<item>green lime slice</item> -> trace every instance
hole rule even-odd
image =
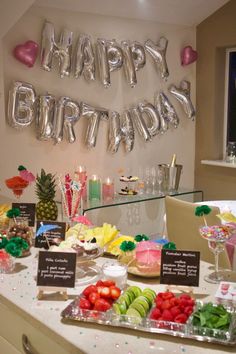
[[[147,291],[153,294],[153,298],[157,297],[156,296],[156,292],[152,289],[148,288],[146,288],[142,291],[145,292]]]
[[[132,308],[131,308],[127,310],[126,315],[130,317],[134,317],[138,319],[139,320],[142,318],[139,312],[136,310]]]
[[[141,296],[139,296],[139,297],[135,299],[134,303],[140,303],[144,308],[146,312],[148,312],[150,307],[151,306],[149,302],[146,298],[147,297]]]
[[[146,293],[142,293],[142,295],[146,300],[149,304],[149,306],[150,308],[153,304],[154,300],[152,296],[153,295],[147,292]]]
[[[146,312],[144,308],[140,303],[134,302],[130,305],[130,306],[128,310],[130,309],[134,309],[137,310],[142,318],[146,316]]]
[[[127,308],[126,303],[124,302],[119,304],[118,303],[119,309],[121,314],[126,314]]]
[[[135,297],[139,297],[137,296],[141,295],[142,291],[138,286],[131,286],[125,291],[132,291],[134,293]]]
[[[127,307],[128,308],[131,303],[131,298],[130,300],[129,294],[128,296],[125,292],[124,294],[120,296],[117,302],[120,303],[126,302],[125,303]]]
[[[131,300],[131,304],[133,302],[136,297],[133,291],[131,289],[131,291],[128,289],[124,292],[128,294]]]
[[[113,303],[113,309],[116,314],[121,314],[121,310],[120,309],[119,304],[115,303],[114,305]]]
[[[157,296],[152,295],[154,294],[152,293],[147,290],[145,291],[143,291],[142,294],[144,297],[147,293],[148,294],[150,298],[154,301],[156,297]]]

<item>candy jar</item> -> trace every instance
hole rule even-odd
[[[32,245],[32,235],[33,237],[32,229],[28,226],[28,222],[24,220],[20,221],[16,221],[12,219],[10,222],[10,225],[8,230],[7,235],[8,240],[12,240],[10,239],[17,237],[21,238],[26,241],[28,245],[28,249],[26,249],[22,250],[22,253],[20,257],[24,257],[30,255],[30,249]]]

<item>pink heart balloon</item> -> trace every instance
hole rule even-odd
[[[22,44],[18,45],[14,48],[13,53],[14,56],[17,60],[26,65],[29,67],[33,67],[34,64],[36,60],[38,52],[38,44],[35,42],[30,40]]]
[[[198,57],[198,55],[197,51],[193,50],[194,49],[190,46],[187,46],[183,48],[181,52],[181,65],[183,66],[188,65],[196,61]]]

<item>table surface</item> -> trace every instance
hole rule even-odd
[[[85,353],[89,354],[104,353],[130,354],[173,353],[199,353],[200,350],[207,354],[228,353],[235,353],[235,348],[218,345],[210,343],[196,341],[159,334],[144,333],[129,329],[115,328],[90,323],[74,322],[65,323],[61,319],[60,313],[82,290],[86,286],[79,283],[74,289],[68,289],[69,300],[63,301],[58,295],[52,294],[48,294],[44,300],[39,301],[37,298],[38,291],[35,279],[37,271],[37,257],[38,251],[32,248],[32,254],[25,258],[17,259],[15,270],[12,274],[0,274],[0,299],[2,303],[12,307],[27,320],[32,323],[37,322],[37,326],[48,333],[53,335],[54,340],[61,341],[68,343],[77,349],[76,353]],[[206,283],[203,279],[204,275],[209,272],[209,264],[202,261],[200,275],[200,286],[194,289],[194,293],[196,298],[204,301],[213,300],[218,285]],[[164,285],[158,284],[159,278],[152,279],[128,276],[128,285],[137,285],[143,288],[148,287],[152,288],[156,291],[161,291],[165,290]],[[108,260],[101,257],[96,260],[96,265],[101,265]]]

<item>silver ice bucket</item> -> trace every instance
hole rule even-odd
[[[163,175],[162,190],[165,191],[177,191],[179,187],[181,173],[182,171],[183,165],[177,164],[174,166],[170,166],[170,164],[159,164],[158,166],[162,171]]]

